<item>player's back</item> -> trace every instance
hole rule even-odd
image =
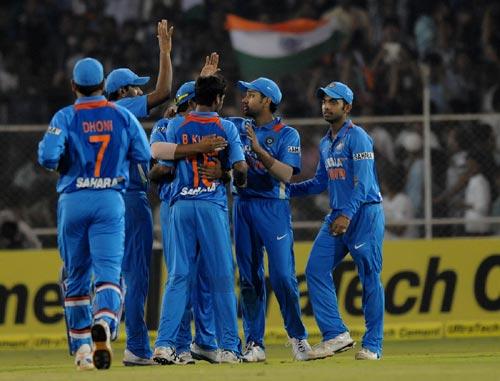
[[[222,151],[205,154],[200,154],[183,159],[176,162],[176,175],[172,185],[172,199],[171,204],[180,199],[199,199],[212,201],[225,207],[227,204],[227,199],[225,187],[219,179],[211,181],[205,177],[200,175],[199,170],[200,166],[210,166],[213,161],[217,158],[223,162],[223,166],[227,166],[227,153]],[[191,144],[200,142],[203,137],[210,136],[220,136],[227,140],[231,144],[231,136],[237,133],[233,124],[223,120],[214,112],[193,112],[182,118],[176,118],[171,121],[167,131],[168,141],[178,144]],[[226,130],[231,129],[229,136]]]
[[[48,131],[40,145],[39,154],[41,164],[48,156],[59,160],[59,171],[61,175],[57,188],[58,192],[72,192],[84,189],[114,189],[121,190],[126,186],[129,175],[128,167],[130,158],[145,160],[149,159],[149,154],[146,137],[138,136],[140,131],[137,127],[135,118],[126,110],[107,101],[101,96],[95,101],[89,100],[78,102],[59,111],[52,120]],[[132,140],[136,140],[131,149]]]

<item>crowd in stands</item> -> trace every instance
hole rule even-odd
[[[174,71],[174,88],[184,81],[195,78],[208,52],[216,51],[220,54],[222,71],[231,85],[240,79],[238,65],[224,24],[227,13],[262,22],[280,22],[295,18],[336,18],[342,27],[343,37],[340,47],[303,71],[275,79],[285,95],[278,112],[290,118],[322,116],[314,91],[334,79],[349,84],[355,95],[353,116],[422,114],[423,68],[427,66],[432,113],[463,113],[500,112],[500,3],[486,0],[422,0],[417,2],[405,0],[276,0],[265,2],[254,0],[206,0],[193,12],[183,0],[5,0],[0,3],[0,124],[47,123],[53,113],[73,99],[68,79],[75,61],[85,56],[99,57],[107,73],[117,67],[129,67],[139,74],[153,76],[150,86],[154,86],[158,65],[156,22],[164,17],[175,26],[172,56]],[[432,154],[433,217],[467,217],[471,224],[435,228],[435,235],[482,235],[500,232],[496,225],[476,223],[474,219],[483,216],[500,216],[500,119],[486,118],[479,121],[433,123]],[[378,157],[379,176],[384,192],[387,217],[393,221],[424,217],[424,173],[422,124],[365,125],[374,139]],[[11,186],[0,199],[1,207],[7,208],[15,198],[15,205],[35,204],[41,200],[32,191],[37,184],[27,185],[21,169],[29,172],[32,154],[19,155],[13,146],[0,154],[12,166],[5,174]],[[303,134],[303,175],[297,179],[313,176],[317,157],[317,143],[325,130],[316,125],[313,134]],[[317,218],[327,206],[319,196],[314,203],[317,213],[294,202],[295,220]],[[387,230],[387,236],[396,238],[422,236],[422,228],[417,226],[395,226]],[[237,112],[239,108],[239,94],[233,87],[227,96],[226,111]],[[53,218],[26,212],[28,222],[36,226],[46,226]],[[55,179],[40,175],[33,177],[45,187]],[[150,115],[151,122],[161,117],[162,108]],[[53,193],[53,187],[44,191]]]

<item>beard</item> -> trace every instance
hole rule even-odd
[[[342,117],[342,115],[333,114],[329,114],[327,115],[323,115],[324,120],[331,124],[338,122]]]

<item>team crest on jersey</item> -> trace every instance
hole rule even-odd
[[[269,136],[270,137],[266,137],[265,142],[266,144],[270,146],[271,145],[274,143],[275,139],[273,137]]]

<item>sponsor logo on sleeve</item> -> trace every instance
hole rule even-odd
[[[301,148],[297,146],[288,146],[288,151],[289,153],[300,154],[301,150]]]
[[[374,153],[372,152],[359,152],[361,153],[357,153],[353,154],[353,160],[374,160]]]
[[[49,126],[47,132],[48,134],[59,135],[61,134],[62,130],[59,128],[51,126]]]

